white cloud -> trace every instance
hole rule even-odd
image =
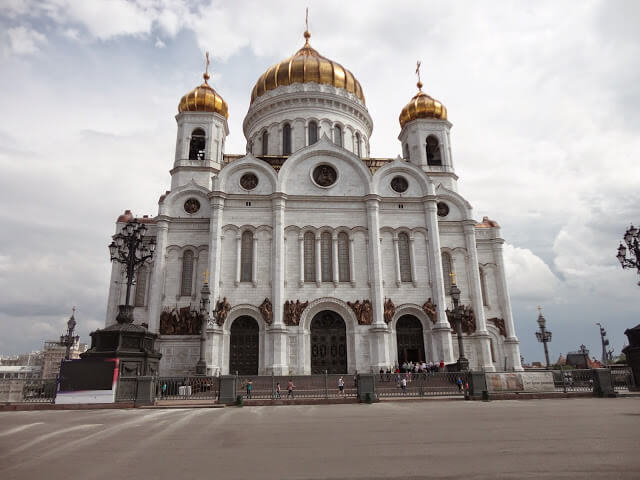
[[[158,36],[154,45],[157,48],[165,48],[166,45]]]
[[[528,249],[504,244],[504,258],[508,287],[513,300],[521,300],[540,303],[548,303],[554,300],[560,282],[545,262]]]
[[[42,45],[46,43],[46,37],[37,31],[25,26],[18,26],[7,30],[9,53],[17,55],[30,55],[39,52]]]

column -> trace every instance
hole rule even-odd
[[[241,280],[241,234],[239,231],[236,237],[236,268],[235,285],[238,286]]]
[[[164,280],[166,265],[166,253],[168,230],[168,221],[164,218],[159,218],[156,223],[156,248],[154,256],[154,265],[151,280],[149,299],[148,322],[150,331],[154,333],[159,333],[159,319],[162,308],[162,303]]]
[[[382,281],[381,261],[379,213],[379,204],[380,200],[378,196],[369,195],[366,199],[368,234],[368,265],[373,321],[369,334],[371,351],[370,362],[375,372],[390,365],[390,355],[388,341],[389,331],[383,317],[383,307],[384,295]]]
[[[287,329],[283,322],[284,283],[285,273],[284,230],[285,196],[281,195],[272,199],[272,280],[271,284],[272,290],[273,324],[267,331],[266,346],[265,364],[267,372],[276,375],[287,375],[289,370],[287,354]]]
[[[424,203],[426,223],[428,232],[428,254],[433,260],[433,267],[431,270],[432,296],[432,301],[436,305],[437,317],[437,321],[433,328],[434,341],[437,351],[437,355],[436,362],[441,360],[447,363],[454,363],[451,333],[451,327],[447,319],[445,311],[447,307],[444,287],[440,240],[437,216],[437,204],[435,195],[430,195]],[[431,189],[434,187],[430,185]]]
[[[304,267],[305,263],[304,254],[304,237],[303,232],[300,232],[298,237],[299,259],[299,280],[298,284],[301,288],[303,286],[305,278],[304,277]]]
[[[352,287],[356,285],[355,279],[354,258],[355,252],[354,243],[354,239],[351,233],[348,238],[349,238],[349,274],[350,282]]]
[[[515,331],[509,294],[506,279],[503,255],[503,247],[504,239],[495,238],[492,245],[496,267],[496,280],[501,309],[504,316],[507,337],[504,342],[505,346],[505,353],[507,356],[507,368],[511,368],[516,371],[523,371],[520,357],[519,342],[516,336]]]
[[[400,267],[399,246],[399,241],[398,237],[397,232],[393,232],[393,237],[394,252],[395,264],[396,284],[399,288],[401,285],[401,271]]]
[[[468,277],[470,281],[469,285],[470,291],[470,297],[472,301],[472,307],[475,313],[476,321],[476,330],[474,334],[477,347],[478,345],[480,356],[478,366],[482,368],[486,371],[494,371],[495,367],[491,361],[491,353],[490,338],[487,330],[483,304],[479,270],[475,232],[475,220],[465,220],[463,223],[465,241],[465,245],[467,252],[467,263],[466,268],[469,273]]]
[[[417,286],[416,270],[415,243],[415,239],[413,234],[409,234],[409,245],[410,267],[411,276],[413,287]]]
[[[332,273],[334,286],[338,287],[339,279],[339,273],[338,250],[338,241],[337,232],[333,231],[332,234]]]
[[[212,197],[210,200],[211,212],[209,238],[208,253],[208,263],[210,295],[209,315],[213,320],[213,312],[215,309],[217,301],[222,297],[220,288],[221,274],[222,230],[222,224],[224,208],[224,197]],[[207,329],[207,336],[205,345],[207,366],[207,373],[214,375],[220,373],[223,365],[222,353],[223,347],[223,330],[217,323],[213,322]]]
[[[316,285],[319,286],[321,285],[322,274],[321,269],[321,236],[320,232],[316,232],[315,241],[315,255],[316,273],[315,271],[316,277]]]
[[[257,232],[254,232],[253,238],[253,242],[252,249],[253,247],[252,264],[252,283],[253,287],[257,287],[257,269],[258,247],[258,243]]]

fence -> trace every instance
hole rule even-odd
[[[374,375],[374,393],[379,397],[414,397],[437,396],[449,396],[464,395],[464,389],[468,382],[467,374],[463,372],[434,372],[430,373],[382,373],[378,375]]]
[[[156,395],[158,400],[217,400],[219,393],[219,389],[220,381],[219,377],[207,376],[185,376],[183,377],[158,377],[156,384]]]
[[[612,377],[612,382],[614,390],[619,391],[629,391],[633,386],[633,381],[631,367],[624,365],[621,366],[612,366],[610,369]]]
[[[552,370],[555,390],[559,392],[587,392],[594,391],[594,370],[583,370],[578,369],[574,370]]]
[[[323,399],[334,398],[352,398],[357,396],[357,376],[353,375],[325,374],[315,374],[317,375],[294,376],[269,376],[241,375],[236,377],[236,394],[241,395],[245,398],[258,399],[270,399],[315,398]],[[289,380],[294,386],[289,394]],[[341,382],[343,386],[341,391],[339,387]]]
[[[138,382],[136,377],[121,377],[118,381],[116,392],[116,402],[128,402],[135,401],[136,399]]]

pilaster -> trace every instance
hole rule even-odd
[[[285,275],[284,219],[286,200],[284,196],[279,196],[272,199],[272,273],[272,299],[273,324],[267,332],[266,340],[270,342],[273,355],[271,364],[265,366],[268,373],[272,373],[276,375],[287,375],[289,370],[287,354],[287,330],[283,322],[284,281]]]
[[[149,305],[147,322],[152,333],[159,333],[159,318],[161,313],[166,265],[166,253],[168,230],[168,222],[164,219],[159,219],[156,223],[156,248],[150,289],[148,307]]]

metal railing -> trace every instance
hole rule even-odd
[[[26,380],[23,387],[23,402],[28,403],[54,403],[57,392],[57,385],[56,380]]]
[[[633,388],[633,381],[631,368],[627,366],[618,366],[610,368],[612,379],[612,384],[615,391],[629,391],[631,386]]]
[[[315,374],[302,376],[276,376],[242,375],[236,376],[236,394],[241,395],[246,399],[263,399],[284,400],[300,398],[328,399],[333,398],[357,398],[357,376],[347,374],[343,375],[337,374]],[[290,379],[293,384],[293,388],[290,394],[288,388]],[[342,377],[343,389],[338,388]]]
[[[182,377],[158,377],[156,381],[157,400],[217,400],[219,393],[219,389],[220,381],[219,377],[209,376],[186,376]]]
[[[581,369],[577,369],[573,370],[552,370],[555,390],[566,393],[569,392],[590,392],[594,391],[594,374],[593,370]]]
[[[136,400],[137,392],[137,388],[138,384],[137,377],[122,377],[118,379],[118,383],[116,391],[116,402],[130,402]]]
[[[466,386],[468,382],[467,374],[463,372],[434,372],[430,373],[395,373],[374,375],[374,382],[375,394],[379,397],[414,397],[437,396],[451,396],[464,395]]]

